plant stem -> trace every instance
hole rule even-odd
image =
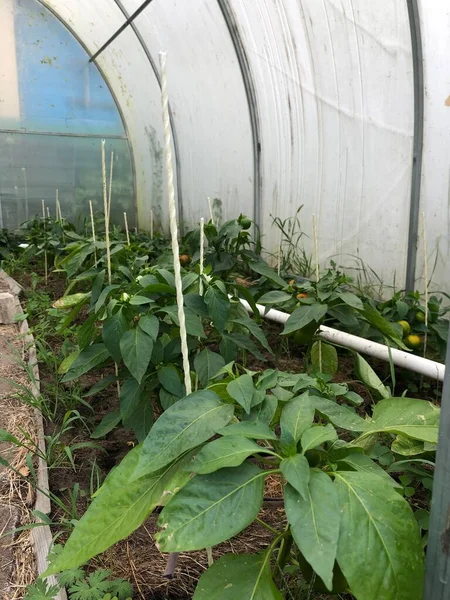
[[[255,521],[263,527],[275,534],[278,535],[279,533],[279,531],[274,528],[270,525],[257,517],[256,516]]]
[[[108,222],[110,218],[111,201],[112,195],[112,188],[113,170],[114,152],[112,151],[111,153],[110,170],[109,188],[108,201]]]
[[[293,538],[291,533],[289,524],[287,524],[285,532],[286,536],[282,539],[279,551],[277,557],[276,565],[279,572],[276,575],[278,581],[281,581],[283,570],[286,564],[293,542]]]

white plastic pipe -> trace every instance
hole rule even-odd
[[[319,329],[319,337],[324,340],[334,343],[388,362],[391,356],[393,364],[421,374],[436,380],[443,381],[445,373],[445,365],[395,348],[390,349],[385,345],[375,342],[350,334],[325,326],[321,325]],[[261,316],[275,322],[282,324],[286,323],[290,315],[281,311],[275,309],[271,309],[266,312],[266,307],[262,305],[258,304],[256,306]],[[240,301],[247,311],[254,312],[247,301],[241,299]]]

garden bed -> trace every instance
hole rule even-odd
[[[135,236],[125,244],[116,230],[109,255],[103,242],[92,243],[61,222],[33,222],[28,250],[10,261],[25,292],[22,303],[37,343],[41,388],[35,402],[44,417],[47,464],[52,507],[48,520],[57,545],[51,557],[49,573],[59,573],[73,600],[101,598],[108,592],[124,600],[132,594],[143,599],[226,598],[229,587],[237,598],[245,584],[263,589],[277,599],[276,587],[287,598],[318,599],[326,588],[364,600],[370,587],[383,590],[386,585],[381,567],[367,570],[367,585],[361,586],[359,573],[373,563],[374,545],[359,532],[375,537],[376,552],[392,563],[399,585],[396,600],[412,600],[420,585],[436,444],[440,385],[321,340],[316,334],[320,324],[342,327],[401,349],[410,340],[406,322],[395,322],[406,314],[415,334],[429,331],[431,351],[443,352],[445,308],[436,300],[424,308],[419,295],[397,297],[386,303],[357,296],[349,278],[332,268],[318,280],[285,280],[252,250],[245,219],[240,218],[219,229],[208,223],[207,272],[199,274],[197,233],[185,237],[180,258],[186,331],[184,338],[170,253],[164,241]],[[249,316],[237,297],[244,298],[255,311],[255,299],[270,306],[281,302],[291,315],[285,327]],[[173,577],[165,577],[167,555],[181,553]],[[54,590],[32,588],[26,600],[54,596]],[[32,252],[45,257],[46,271]],[[430,328],[420,320],[429,310]],[[358,521],[347,518],[358,512]]]

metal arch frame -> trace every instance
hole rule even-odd
[[[181,170],[181,165],[179,149],[178,138],[176,131],[173,114],[169,101],[169,114],[174,152],[176,175],[176,183],[179,227],[182,232],[184,227],[182,195]],[[150,64],[160,89],[161,87],[161,80],[159,71],[155,62],[143,38],[135,21],[132,21],[129,25],[132,29],[144,52]],[[128,19],[129,15],[121,0],[113,0],[126,19]]]
[[[130,140],[129,132],[123,112],[118,102],[117,96],[111,86],[102,68],[95,61],[94,63],[110,92],[115,104],[120,117],[125,134],[125,137],[130,155],[130,160],[132,171],[132,179],[134,202],[134,209],[136,222],[138,222],[136,172],[136,167],[134,150]],[[54,7],[48,4],[48,0],[38,0],[38,2],[52,14],[71,34],[77,41],[90,58],[92,54],[86,45],[72,28],[57,12]],[[105,134],[102,138],[108,139],[112,137]]]
[[[254,161],[253,169],[254,189],[254,195],[253,208],[254,212],[253,219],[259,231],[261,230],[261,217],[262,189],[261,166],[261,152],[262,148],[261,143],[260,120],[258,108],[257,95],[252,73],[243,42],[240,35],[237,21],[229,0],[217,0],[229,32],[236,54],[240,68],[246,94],[251,123]]]
[[[418,0],[407,0],[407,5],[411,37],[414,81],[414,124],[412,168],[409,224],[405,286],[407,291],[414,291],[417,255],[421,186],[424,128],[424,77],[422,44],[419,7]]]

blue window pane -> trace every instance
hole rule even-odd
[[[17,0],[13,3],[17,76],[20,116],[15,126],[29,130],[72,133],[86,133],[106,135],[124,135],[124,130],[120,115],[108,87],[96,67],[88,62],[88,56],[80,44],[57,18],[37,0]],[[10,122],[3,118],[0,122],[2,128],[12,128]],[[1,95],[17,92],[16,90],[1,89]]]
[[[36,215],[41,215],[43,198],[51,213],[55,217],[56,189],[58,189],[62,212],[64,217],[82,228],[85,218],[89,219],[89,199],[93,202],[95,211],[103,212],[103,198],[101,164],[101,140],[97,138],[67,137],[40,135],[0,133],[0,227],[14,229],[22,222]],[[126,211],[130,227],[134,227],[136,220],[131,162],[127,141],[120,139],[106,139],[107,170],[109,177],[110,151],[114,151],[111,221],[123,224],[123,212]]]

